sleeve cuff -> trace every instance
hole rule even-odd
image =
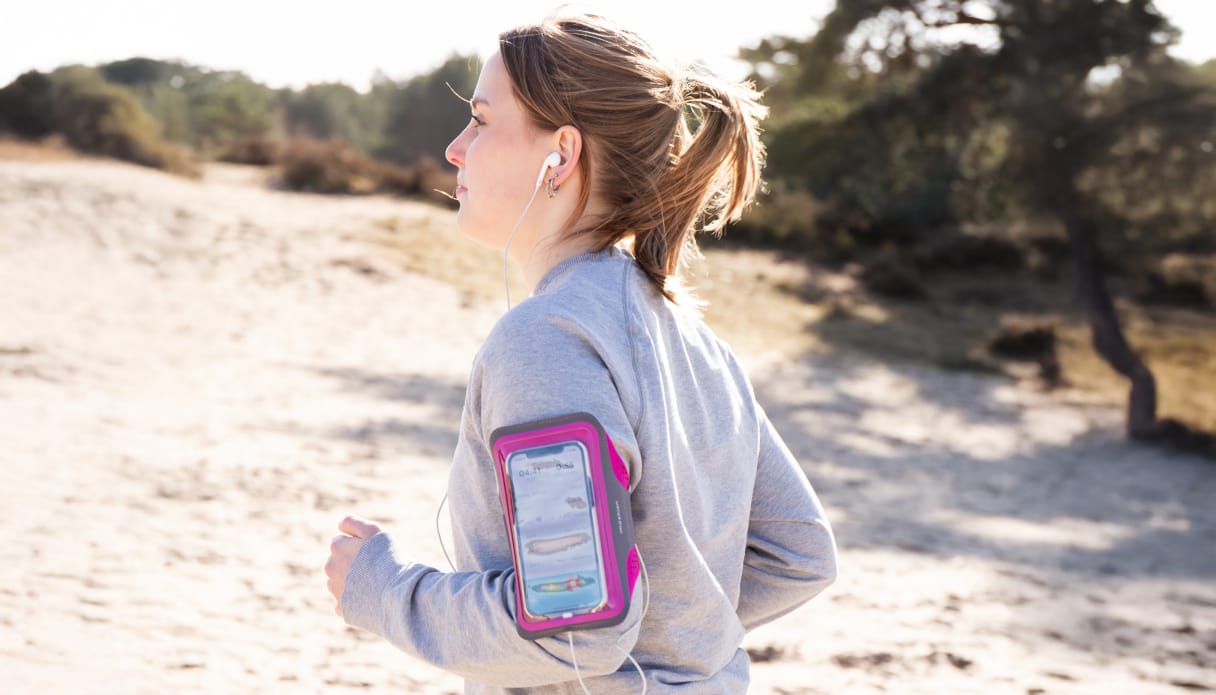
[[[385,532],[380,532],[368,539],[361,547],[348,571],[341,600],[343,618],[347,624],[381,635],[384,621],[382,597],[385,590],[416,561]]]

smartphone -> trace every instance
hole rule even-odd
[[[602,610],[606,599],[603,559],[597,549],[601,544],[595,519],[596,505],[588,454],[582,442],[570,442],[512,452],[506,463],[514,509],[514,545],[518,548],[520,583],[523,589],[522,605],[530,621],[559,617],[569,618],[576,614]]]
[[[525,638],[535,639],[570,630],[618,624],[625,618],[640,568],[631,515],[629,472],[598,420],[588,413],[575,414],[501,428],[492,432],[491,441],[508,540],[515,571],[517,632]]]

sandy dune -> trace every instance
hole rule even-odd
[[[257,186],[249,170],[217,166],[199,183],[109,162],[0,162],[0,526],[0,691],[7,693],[455,692],[461,682],[343,625],[333,612],[321,570],[336,523],[348,511],[377,519],[408,537],[421,559],[443,567],[434,527],[469,363],[501,308],[389,263],[362,231],[385,220],[430,222],[452,234],[448,212],[381,198],[341,199],[273,192]],[[1116,410],[1070,394],[1042,395],[996,379],[826,353],[753,359],[756,389],[809,473],[835,522],[842,553],[841,581],[819,600],[749,637],[756,693],[1165,693],[1216,690],[1216,471],[1210,463],[1126,444]]]

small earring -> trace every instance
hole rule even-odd
[[[551,177],[548,181],[546,185],[546,190],[547,196],[551,199],[555,197],[560,188],[560,185],[554,186],[555,181],[557,177]]]

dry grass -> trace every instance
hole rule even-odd
[[[823,307],[803,301],[783,288],[804,282],[811,273],[801,262],[779,259],[773,254],[757,250],[707,250],[705,260],[694,269],[693,281],[699,298],[709,303],[704,318],[730,342],[751,352],[772,351],[791,354],[813,350],[819,341],[802,327],[822,316]],[[382,246],[391,261],[408,270],[446,282],[460,290],[468,301],[504,301],[501,253],[461,236],[450,213],[437,209],[420,223],[395,217],[384,219],[366,233],[369,239]],[[509,271],[512,299],[517,302],[529,292],[513,265]],[[766,307],[763,311],[754,310],[756,306]]]
[[[1064,385],[1111,403],[1125,404],[1129,389],[1128,381],[1110,367],[1092,348],[1088,323],[1077,311],[1066,283],[1046,286],[1023,277],[968,278],[961,287],[956,279],[934,284],[929,301],[899,302],[876,299],[854,291],[819,300],[834,309],[824,313],[824,319],[806,327],[822,341],[839,349],[859,350],[882,357],[933,363],[946,368],[988,371],[1025,379],[1037,379],[1038,368],[1034,365],[999,360],[987,352],[987,345],[1000,326],[1002,317],[1015,315],[1045,320],[1056,325],[1057,349]],[[1202,431],[1216,433],[1216,313],[1193,310],[1139,306],[1119,300],[1118,307],[1129,342],[1152,369],[1158,384],[1158,416],[1173,418]]]
[[[465,238],[456,228],[454,215],[438,208],[418,222],[393,217],[384,219],[367,232],[369,238],[384,247],[389,260],[410,271],[431,277],[452,285],[462,292],[466,302],[501,301],[503,297],[502,262],[501,253]],[[510,274],[512,298],[517,301],[527,296],[527,290],[520,276],[512,268]]]
[[[450,208],[453,204],[451,198],[436,191],[452,191],[455,187],[455,171],[425,157],[409,167],[373,159],[354,149],[350,144],[340,140],[325,141],[306,138],[294,138],[279,145],[262,139],[248,140],[227,153],[229,161],[272,162],[279,165],[284,186],[293,190],[322,193],[355,194],[386,193],[405,196],[417,196]]]
[[[52,136],[39,141],[20,140],[6,136],[0,136],[0,160],[7,161],[33,162],[62,161],[88,159],[87,155],[82,154],[68,147],[60,136]]]
[[[68,145],[62,135],[52,135],[37,141],[17,139],[6,135],[0,135],[0,161],[37,162],[92,160],[112,160],[117,158],[108,155],[83,152]],[[159,143],[145,153],[148,156],[134,163],[161,169],[174,174],[190,178],[198,178],[202,172],[193,161],[190,153],[185,147],[164,143]]]
[[[1170,417],[1207,432],[1216,433],[1216,316],[1193,311],[1155,308],[1150,309],[1121,305],[1120,310],[1129,340],[1152,370],[1157,380],[1159,417]],[[1121,402],[1127,398],[1128,383],[1104,362],[1091,348],[1088,327],[1076,320],[1060,326],[1060,356],[1064,374],[1072,383]]]
[[[838,274],[814,271],[800,261],[783,258],[773,252],[742,249],[711,248],[704,251],[705,259],[695,267],[691,280],[698,298],[706,302],[704,319],[716,332],[735,347],[750,353],[784,357],[804,354],[823,349],[823,340],[805,327],[820,321],[830,310],[828,303],[807,301],[789,289],[814,284],[844,291],[852,286],[851,281]]]

